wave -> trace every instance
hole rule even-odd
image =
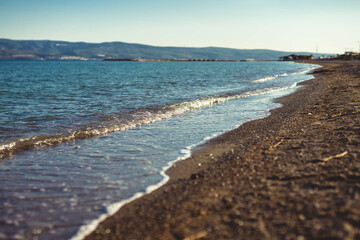
[[[269,81],[275,79],[279,77],[284,77],[289,75],[286,73],[282,73],[284,74],[278,74],[271,76],[269,76],[262,78],[252,81],[253,82],[264,82]]]
[[[109,133],[122,131],[134,128],[139,126],[153,123],[192,111],[199,109],[216,105],[227,101],[245,97],[264,94],[289,88],[295,87],[296,83],[290,86],[260,89],[243,93],[220,96],[211,96],[191,101],[172,104],[158,108],[139,109],[129,113],[116,116],[104,121],[87,126],[81,129],[68,132],[51,135],[43,135],[20,139],[15,140],[0,146],[0,159],[12,156],[20,152],[37,148],[57,145],[63,143],[89,138],[105,135],[109,134]]]

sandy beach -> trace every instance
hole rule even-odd
[[[159,189],[122,207],[116,214],[105,220],[87,239],[280,239],[360,239],[360,61],[314,61],[313,63],[324,66],[312,72],[315,78],[303,83],[303,87],[293,94],[277,101],[284,106],[272,111],[269,117],[247,123],[236,129],[214,139],[197,149],[191,158],[175,164],[167,173],[170,177],[170,181]]]

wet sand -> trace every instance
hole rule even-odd
[[[304,87],[293,94],[279,100],[284,106],[271,111],[271,115],[266,118],[250,122],[211,141],[197,150],[190,159],[177,163],[167,173],[172,177],[166,185],[155,191],[122,207],[115,215],[107,219],[90,235],[85,239],[280,239],[360,239],[360,72],[360,61],[348,62],[323,61],[314,63],[324,66],[313,72],[316,78],[303,83]]]

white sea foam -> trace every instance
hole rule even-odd
[[[282,73],[284,74],[278,74],[271,76],[269,76],[252,81],[255,82],[264,82],[269,81],[275,79],[279,77],[284,77],[289,75],[286,73]]]
[[[213,96],[186,102],[172,104],[161,108],[153,109],[140,109],[124,116],[116,117],[108,121],[102,122],[88,126],[82,129],[63,134],[47,135],[37,136],[16,140],[0,146],[0,159],[6,157],[10,156],[18,152],[38,147],[42,147],[49,146],[71,141],[105,135],[114,132],[122,131],[144,125],[153,123],[195,110],[211,106],[231,100],[250,96],[259,95],[294,87],[295,86],[288,86],[286,87],[276,87],[260,89],[243,93],[236,94],[225,96]]]
[[[277,75],[268,76],[255,80],[251,81],[254,83],[266,82],[272,80],[273,80],[280,77],[286,77],[290,75],[303,75],[308,73],[312,70],[321,67],[320,65],[310,64],[309,63],[308,68],[301,70],[297,72],[289,73],[275,74]],[[301,63],[297,63],[295,64],[299,64]]]
[[[302,70],[297,72],[292,73],[292,75],[304,75],[310,72],[315,69],[319,68],[323,68],[322,67],[321,65],[312,64],[308,64],[308,68]],[[301,63],[296,63],[299,64]]]

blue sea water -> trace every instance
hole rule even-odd
[[[210,138],[235,128],[248,121],[265,117],[269,114],[269,110],[281,106],[273,101],[298,89],[297,83],[312,78],[305,73],[318,66],[285,62],[120,62],[80,61],[0,61],[0,239],[80,239],[97,225],[100,221],[113,213],[126,202],[161,185],[168,180],[163,171],[173,162],[190,156],[192,148]]]

